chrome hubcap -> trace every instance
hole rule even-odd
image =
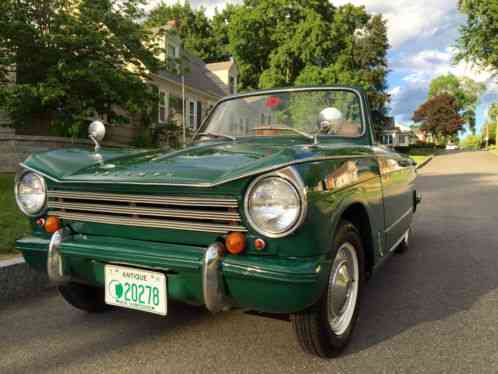
[[[358,295],[359,266],[356,251],[353,245],[349,243],[344,243],[339,249],[335,258],[330,272],[328,294],[328,321],[333,332],[338,335],[343,334],[347,329],[352,321]]]

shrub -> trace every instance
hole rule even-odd
[[[460,142],[460,146],[464,149],[479,149],[481,145],[481,139],[479,136],[475,135],[468,135]]]

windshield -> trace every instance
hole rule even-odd
[[[216,137],[271,136],[290,135],[300,136],[313,135],[323,135],[347,137],[356,137],[361,135],[363,131],[360,100],[359,96],[352,91],[336,89],[332,90],[318,90],[289,91],[258,94],[231,99],[220,103],[215,109],[200,131],[200,135],[210,135]]]

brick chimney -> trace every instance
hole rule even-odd
[[[179,20],[177,19],[172,19],[167,22],[167,25],[169,28],[176,29],[179,27]]]

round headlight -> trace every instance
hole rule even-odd
[[[22,174],[15,186],[15,192],[17,204],[21,211],[27,215],[33,216],[39,214],[45,208],[46,200],[46,186],[44,178],[32,172],[27,172]]]
[[[272,237],[281,237],[287,235],[295,229],[302,215],[303,207],[303,202],[295,186],[289,181],[278,176],[269,176],[254,182],[249,188],[246,197],[245,205],[247,217],[254,229],[265,236]]]

